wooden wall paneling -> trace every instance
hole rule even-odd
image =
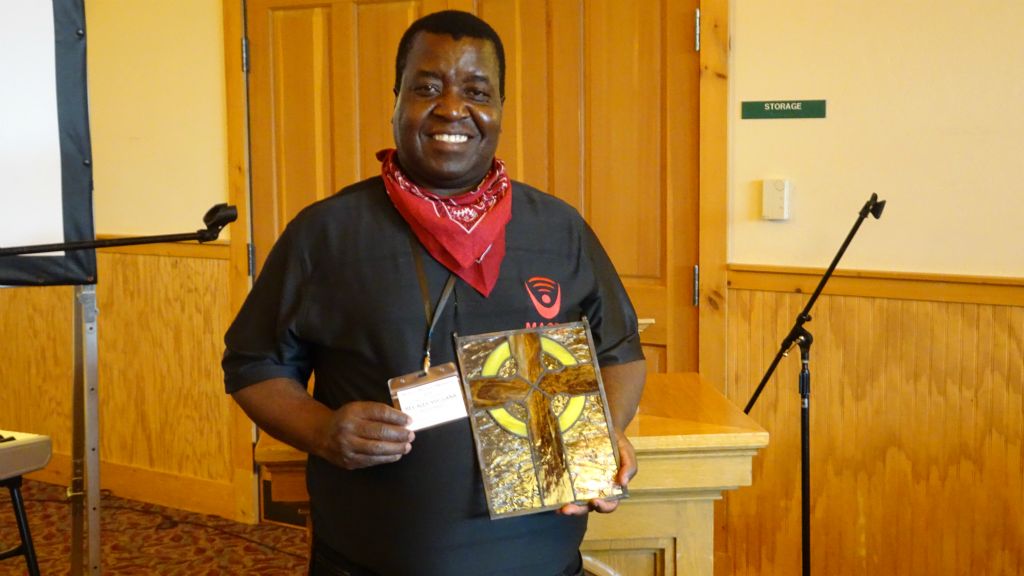
[[[223,258],[195,258],[101,252],[98,256],[100,282],[97,286],[98,310],[101,486],[122,496],[249,521],[252,513],[236,495],[238,485],[232,461],[234,420],[230,399],[224,392],[219,365],[223,334],[229,320],[227,279],[229,262]],[[0,316],[4,334],[10,334],[9,358],[2,365],[4,386],[0,387],[0,419],[53,437],[54,456],[50,466],[34,477],[65,484],[70,479],[73,289],[62,287],[0,290]],[[23,337],[28,329],[35,337]]]
[[[0,289],[0,336],[3,352],[0,363],[0,422],[3,429],[47,435],[51,437],[53,452],[71,452],[71,417],[70,404],[73,374],[73,321],[74,291],[73,287],[55,287],[24,287]]]
[[[1018,573],[1024,553],[1024,492],[1021,488],[1024,416],[1021,392],[1024,370],[1024,307],[915,301],[845,296],[822,296],[807,327],[815,337],[811,358],[812,542],[814,571],[836,575],[987,574]],[[724,542],[717,548],[731,563],[729,574],[770,574],[799,572],[800,532],[798,352],[784,360],[751,414],[772,433],[772,445],[755,459],[754,486],[726,496]],[[727,394],[737,405],[744,406],[807,295],[733,289],[729,295],[729,375]]]
[[[230,478],[229,402],[224,393],[219,361],[223,349],[222,337],[229,321],[225,285],[227,263],[222,260],[207,260],[124,256],[100,253],[99,257],[105,275],[97,290],[102,322],[98,341],[101,349],[100,380],[103,384],[100,411],[109,416],[101,421],[101,450],[105,460],[140,468],[161,470],[209,480]]]
[[[1014,307],[1009,310],[1008,329],[1009,340],[1007,347],[1007,400],[1005,410],[1007,420],[1006,435],[1006,457],[1005,486],[1006,494],[1024,494],[1024,419],[1019,416],[1024,413],[1024,308]],[[1007,513],[1004,517],[1004,532],[1010,542],[1024,542],[1024,525],[1013,520],[1013,513],[1018,518],[1024,516],[1024,504],[1018,502],[1015,510],[1012,504],[1006,506]],[[1024,573],[1024,553],[1019,552],[1015,555],[1003,554],[1005,573]]]
[[[224,393],[219,361],[223,350],[222,337],[230,319],[227,285],[228,262],[224,260],[134,256],[100,253],[99,260],[103,277],[98,287],[100,368],[101,459],[107,464],[119,467],[125,473],[100,479],[103,484],[123,496],[252,521],[252,509],[236,497],[235,472],[232,456],[236,441],[232,437],[235,416],[229,396]],[[156,481],[140,482],[149,472]]]

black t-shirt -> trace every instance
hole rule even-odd
[[[414,241],[410,229],[389,201],[379,176],[352,186],[305,209],[291,222],[274,247],[256,284],[227,334],[223,365],[228,393],[270,378],[288,377],[304,383],[315,372],[314,397],[332,409],[357,399],[391,403],[386,380],[420,368],[427,325],[412,249],[421,251],[432,302],[436,302],[449,273]],[[586,517],[562,517],[552,512],[490,520],[468,419],[418,431],[411,452],[396,463],[347,472],[311,455],[307,475],[315,536],[355,562],[384,575],[554,574],[572,562],[586,528]],[[487,299],[459,279],[435,329],[431,353],[434,365],[455,360],[452,335],[485,333],[589,318],[601,366],[642,359],[635,313],[612,265],[594,235],[573,207],[516,181],[512,193],[512,218],[506,229],[507,251],[497,284]]]

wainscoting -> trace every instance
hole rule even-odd
[[[838,278],[833,293],[819,298],[807,327],[814,337],[811,355],[811,446],[812,566],[814,573],[831,575],[1014,574],[1024,573],[1024,423],[1024,283],[1013,280],[855,273]],[[716,574],[758,575],[799,574],[801,557],[799,350],[794,350],[782,363],[750,415],[771,433],[771,444],[754,459],[754,486],[728,494],[717,511]],[[817,271],[731,269],[728,305],[728,373],[725,394],[743,408],[817,282]]]
[[[101,486],[125,497],[246,521],[255,520],[255,483],[251,465],[251,432],[246,436],[244,419],[224,392],[219,362],[223,348],[221,339],[230,319],[227,245],[179,245],[116,249],[98,253],[99,281],[97,286],[99,367]],[[74,288],[66,287],[0,289],[0,331],[4,349],[0,366],[0,422],[8,429],[51,435],[55,455],[48,468],[32,477],[58,483],[68,483],[70,476]]]
[[[811,429],[813,570],[828,575],[1020,574],[1024,566],[1024,281],[847,273],[836,278],[813,312]],[[248,521],[256,520],[250,425],[223,392],[219,363],[222,335],[229,321],[227,246],[183,246],[99,253],[99,309],[102,486],[121,496]],[[798,353],[786,358],[750,415],[771,433],[771,444],[754,459],[754,485],[731,493],[717,506],[716,574],[752,575],[799,574],[800,532]],[[71,287],[0,289],[0,334],[4,349],[0,366],[0,420],[4,428],[51,435],[55,461],[38,478],[66,484],[69,476],[72,368],[72,291]],[[732,269],[729,274],[726,396],[744,407],[780,342],[816,284],[815,271]]]

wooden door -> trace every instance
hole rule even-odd
[[[390,124],[395,51],[403,30],[420,15],[449,7],[474,11],[495,27],[505,43],[507,58],[506,102],[499,156],[506,161],[513,176],[574,204],[594,228],[619,271],[641,316],[655,321],[642,338],[652,371],[697,371],[697,311],[693,304],[692,272],[697,260],[698,186],[698,56],[694,48],[694,0],[395,0],[249,0],[250,102],[254,242],[257,265],[261,264],[275,238],[300,208],[380,170],[374,152],[393,145]]]

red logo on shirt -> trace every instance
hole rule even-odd
[[[561,299],[560,285],[556,282],[548,278],[538,276],[529,279],[525,284],[529,296],[536,310],[540,316],[548,320],[555,318],[560,313]]]

